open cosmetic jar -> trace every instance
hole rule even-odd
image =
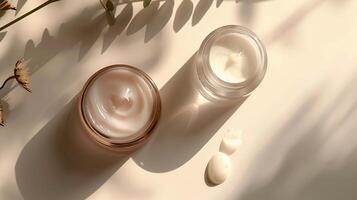
[[[202,87],[203,95],[211,99],[220,101],[221,100],[235,101],[238,99],[246,97],[258,86],[264,77],[267,67],[267,57],[265,48],[254,32],[244,27],[236,25],[228,25],[217,29],[208,35],[202,43],[200,48],[196,55],[195,62],[198,78]]]
[[[146,74],[142,71],[134,67],[120,64],[106,67],[100,70],[90,77],[84,87],[81,93],[78,106],[80,119],[87,134],[95,141],[102,146],[114,151],[125,152],[135,150],[147,141],[152,132],[159,120],[161,112],[161,102],[159,92],[153,80]]]

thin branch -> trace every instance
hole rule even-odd
[[[0,31],[1,31],[16,23],[26,17],[37,11],[42,8],[54,2],[59,1],[61,0],[49,0],[47,1],[35,8],[19,17],[12,21],[1,27],[0,26]]]

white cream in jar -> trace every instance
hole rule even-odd
[[[85,121],[93,131],[95,136],[103,143],[118,145],[123,144],[127,144],[139,140],[146,135],[157,121],[160,110],[160,102],[157,88],[148,76],[138,69],[124,65],[119,65],[106,68],[96,73],[87,85],[83,93],[82,106],[82,110]]]
[[[220,79],[226,82],[233,83],[242,83],[250,79],[255,75],[257,68],[257,61],[258,61],[256,45],[252,39],[244,35],[235,33],[231,33],[222,35],[215,40],[212,45],[209,54],[209,63],[214,74]]]
[[[223,102],[230,101],[234,102],[249,96],[254,89],[260,84],[266,72],[267,62],[267,58],[265,49],[263,45],[256,35],[251,31],[244,27],[235,25],[228,25],[217,29],[208,35],[202,43],[200,48],[195,57],[195,62],[197,69],[197,75],[202,87],[201,92],[205,97],[216,102]]]

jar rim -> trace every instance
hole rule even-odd
[[[103,68],[99,70],[90,77],[85,84],[82,91],[80,98],[80,115],[85,125],[89,130],[88,133],[94,140],[107,147],[110,147],[110,149],[131,149],[136,146],[142,143],[148,139],[159,120],[161,115],[161,100],[158,88],[150,76],[140,69],[136,68],[136,67],[124,64],[115,64]],[[137,131],[140,132],[139,136],[136,138],[127,142],[123,142],[114,137],[109,136],[96,129],[88,120],[85,114],[84,107],[84,103],[86,95],[92,83],[104,73],[116,69],[124,69],[136,74],[142,78],[148,85],[151,91],[153,98],[153,108],[149,119],[145,126],[141,130]]]

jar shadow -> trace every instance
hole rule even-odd
[[[166,83],[160,91],[162,103],[162,113],[161,118],[149,142],[142,148],[133,154],[133,159],[139,166],[148,171],[158,173],[164,173],[175,169],[181,166],[191,159],[209,140],[239,107],[244,102],[245,98],[239,100],[232,104],[220,103],[208,100],[202,93],[194,65],[194,56],[192,56],[180,70]]]
[[[16,163],[15,170],[16,179],[18,187],[24,199],[85,199],[93,193],[107,181],[128,159],[130,155],[119,155],[102,148],[80,131],[78,119],[76,109],[74,109],[75,102],[78,102],[76,97],[58,114],[37,134],[27,143],[21,152]]]

